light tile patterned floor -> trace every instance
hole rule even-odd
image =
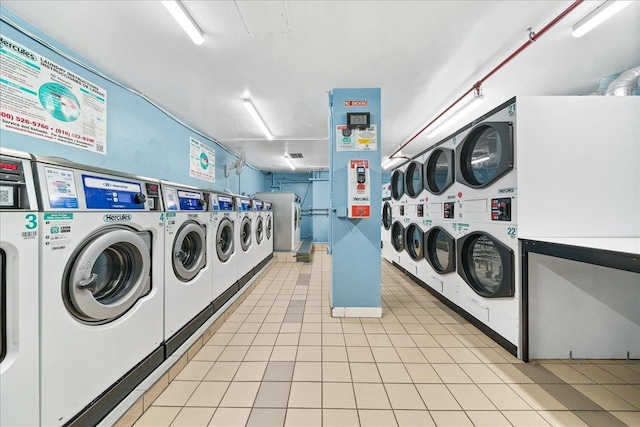
[[[525,365],[383,260],[383,319],[340,319],[331,317],[329,308],[330,256],[316,252],[313,263],[276,263],[241,305],[137,421],[136,426],[497,426],[640,426],[640,367],[637,361],[547,361]]]

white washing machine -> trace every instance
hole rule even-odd
[[[31,170],[31,155],[4,149],[0,149],[0,344],[0,426],[34,426],[39,424],[39,327],[38,308],[39,304],[38,275],[39,256],[38,237],[41,225],[37,217],[37,204],[35,187]]]
[[[235,245],[237,249],[238,261],[238,270],[237,275],[239,288],[241,288],[250,280],[254,273],[253,254],[253,250],[255,243],[253,236],[252,202],[250,198],[241,196],[236,196],[237,220],[236,236]]]
[[[213,235],[209,205],[209,191],[193,187],[161,181],[161,189],[165,210],[164,297],[165,301],[164,324],[164,338],[168,356],[184,343],[213,313],[213,290],[211,285],[213,278],[212,251],[208,248],[212,247]]]
[[[164,360],[163,335],[164,216],[159,190],[159,181],[85,166],[57,159],[36,157],[34,165],[39,192],[40,212],[38,219],[42,227],[40,235],[41,379],[41,424],[47,426],[68,424],[93,426]]]
[[[264,258],[263,254],[265,246],[265,226],[264,203],[262,200],[252,199],[252,214],[253,218],[252,223],[254,244],[252,250],[254,271],[259,271],[261,267],[259,267],[261,262]]]
[[[214,311],[218,310],[237,292],[238,272],[238,261],[236,241],[237,214],[235,206],[235,197],[229,194],[217,193],[210,193],[210,207],[212,215],[212,227],[213,238],[210,243],[209,249],[212,254],[212,269],[214,273],[212,278],[213,302]]]
[[[265,236],[265,240],[263,246],[263,258],[261,262],[260,268],[267,264],[273,257],[274,233],[273,207],[271,202],[264,201],[264,212],[265,218],[264,222]]]
[[[393,203],[391,195],[391,184],[386,184],[382,186],[382,201],[381,224],[381,253],[383,258],[392,263],[392,257],[394,250],[391,241],[391,228],[393,221],[393,209],[392,205]]]

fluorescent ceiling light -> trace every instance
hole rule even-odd
[[[400,160],[403,160],[401,151],[395,154],[398,157],[389,158],[382,163],[381,168],[384,169],[388,169],[395,164]]]
[[[292,170],[295,170],[295,165],[292,160],[289,156],[288,154],[284,154],[286,155],[284,156],[289,165]]]
[[[270,131],[261,117],[250,99],[246,98],[243,101],[245,107],[267,138],[269,140],[273,140],[274,138],[273,134]]]
[[[426,132],[426,138],[432,138],[440,134],[447,129],[454,123],[456,119],[462,116],[469,111],[477,107],[484,99],[484,95],[477,94],[469,101],[432,129]]]
[[[471,161],[470,163],[473,165],[473,164],[477,164],[488,160],[492,157],[489,156],[485,156],[478,158]]]
[[[203,33],[202,32],[192,18],[184,8],[184,6],[179,1],[172,0],[168,1],[162,1],[162,3],[196,45],[201,45],[204,41]]]
[[[631,1],[625,1],[607,0],[573,26],[572,35],[577,38],[582,36],[633,2]]]

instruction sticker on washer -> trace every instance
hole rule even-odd
[[[50,208],[78,208],[78,201],[73,171],[46,167],[44,168],[49,200]]]
[[[215,150],[211,147],[195,139],[190,137],[190,165],[189,176],[209,182],[215,182]]]
[[[51,214],[45,214],[44,219],[45,222],[43,231],[45,234],[45,246],[50,248],[52,250],[58,250],[63,249],[72,242],[72,226],[73,214],[57,213],[53,213]]]
[[[377,125],[373,124],[371,127],[364,129],[348,129],[348,127],[344,125],[336,126],[336,151],[377,151]]]
[[[107,105],[107,94],[106,90],[19,44],[4,35],[0,34],[0,129],[14,132],[106,155]]]

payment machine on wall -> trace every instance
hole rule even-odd
[[[369,160],[350,160],[348,167],[348,218],[368,218],[371,216],[370,189]]]

